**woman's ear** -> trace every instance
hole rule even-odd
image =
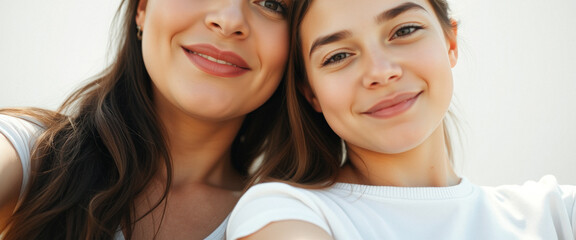
[[[140,0],[138,4],[137,11],[135,19],[137,26],[140,26],[142,29],[144,24],[145,19],[146,9],[147,4],[147,0]]]
[[[449,42],[448,48],[448,52],[451,65],[451,67],[455,67],[458,59],[458,46],[457,42],[458,24],[456,20],[452,19],[451,20],[451,26],[452,36],[448,38],[448,44]]]
[[[304,96],[312,107],[318,112],[322,112],[322,110],[320,105],[311,87],[308,83],[298,84],[298,89]]]

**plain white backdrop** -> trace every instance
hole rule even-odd
[[[495,185],[536,180],[547,174],[554,174],[561,184],[576,184],[576,14],[576,0],[451,0],[453,15],[460,23],[458,40],[460,56],[458,64],[454,70],[456,112],[462,129],[456,157],[457,169],[460,174],[481,185]],[[55,109],[70,93],[104,68],[108,62],[110,28],[119,0],[30,0],[22,1],[0,0],[0,95],[0,107],[34,106]]]

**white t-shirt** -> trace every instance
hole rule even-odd
[[[309,222],[322,228],[336,239],[396,239],[401,240],[424,239],[453,240],[472,239],[484,240],[539,239],[543,240],[560,239],[576,240],[576,186],[559,186],[553,176],[545,176],[538,182],[529,181],[522,185],[515,185],[495,187],[480,187],[463,178],[458,185],[449,187],[401,187],[373,186],[339,183],[325,189],[315,190],[298,188],[282,183],[265,183],[257,185],[248,190],[240,200],[231,214],[227,230],[227,239],[235,239],[252,234],[272,222],[287,220],[299,220]]]
[[[23,174],[20,196],[22,196],[24,190],[27,186],[30,174],[30,165],[31,163],[30,156],[36,140],[42,129],[41,125],[32,119],[25,120],[20,118],[0,114],[0,133],[4,135],[11,143],[17,152],[22,164]]]
[[[23,179],[20,197],[22,195],[24,190],[27,185],[30,174],[30,168],[31,160],[30,156],[36,140],[42,129],[41,125],[35,122],[34,119],[27,118],[29,121],[19,118],[0,114],[0,133],[6,136],[6,137],[11,143],[17,152],[22,164],[23,170]],[[221,223],[219,227],[208,236],[204,240],[221,240],[225,239],[225,230],[228,218]],[[118,231],[115,236],[115,240],[124,240],[124,237],[121,231]]]

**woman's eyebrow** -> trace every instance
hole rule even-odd
[[[396,17],[408,11],[413,10],[423,10],[427,12],[427,10],[422,6],[418,4],[411,2],[407,2],[391,9],[385,11],[376,16],[376,21],[379,25],[383,22],[387,21]]]
[[[427,12],[425,8],[418,4],[411,2],[407,2],[393,8],[387,10],[381,13],[376,16],[376,20],[377,24],[387,21],[396,17],[408,11],[413,10],[423,10]],[[316,49],[324,45],[332,43],[346,38],[352,35],[350,31],[343,30],[338,32],[319,37],[315,40],[311,46],[309,53],[309,58]]]
[[[314,51],[319,47],[327,44],[341,40],[351,36],[351,33],[348,31],[340,31],[338,32],[319,37],[314,41],[311,47],[309,54],[310,57]]]

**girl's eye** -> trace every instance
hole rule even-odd
[[[349,53],[338,53],[336,54],[335,54],[330,57],[322,63],[322,66],[325,66],[330,64],[334,64],[344,60],[345,59],[351,56],[351,54]]]
[[[263,0],[265,1],[260,1],[258,4],[263,7],[267,8],[273,11],[283,14],[286,12],[287,6],[282,2],[278,0]]]
[[[406,37],[423,28],[420,26],[406,26],[397,30],[394,34],[392,38],[392,39]]]

